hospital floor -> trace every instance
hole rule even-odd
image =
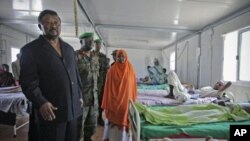
[[[28,124],[27,124],[19,129],[17,131],[17,135],[14,139],[13,134],[13,127],[11,126],[0,124],[0,141],[28,141]],[[103,127],[99,126],[97,129],[97,130],[96,134],[92,137],[93,141],[102,141],[103,129]],[[17,117],[17,126],[22,124],[28,121],[28,115],[20,117]],[[82,141],[84,140],[79,140]]]
[[[0,124],[0,140],[3,141],[28,141],[28,136],[27,138],[28,130],[28,124],[27,124],[21,128],[17,130],[17,135],[14,139],[13,134],[13,127],[11,126]],[[102,141],[103,131],[103,127],[99,126],[98,126],[96,134],[92,137],[93,141]],[[28,121],[28,115],[26,116],[18,117],[17,124],[18,125],[20,125]],[[172,141],[205,141],[204,137],[199,139],[172,139]],[[154,140],[155,139],[149,141],[168,141],[167,139],[163,140],[156,139]],[[220,141],[227,141],[225,140],[217,140]],[[82,141],[83,141],[83,139],[79,140]]]

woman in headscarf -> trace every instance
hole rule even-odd
[[[166,68],[163,68],[160,64],[158,59],[156,58],[154,58],[154,66],[148,66],[147,68],[149,75],[149,76],[151,80],[152,84],[162,84],[167,83],[167,79]]]
[[[110,68],[107,74],[106,79],[102,104],[102,107],[104,110],[106,117],[109,121],[109,141],[122,141],[129,140],[127,132],[128,131],[129,123],[128,118],[129,104],[129,100],[135,101],[137,97],[137,90],[136,77],[135,72],[132,65],[129,61],[126,53],[125,50],[117,50],[119,51],[115,54],[117,59],[113,66]]]

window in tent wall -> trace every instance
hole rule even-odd
[[[236,81],[237,63],[236,57],[237,55],[237,38],[238,32],[236,31],[237,32],[232,32],[225,35],[224,38],[224,54],[223,71],[223,79],[227,81]]]
[[[239,70],[238,77],[239,81],[250,81],[250,73],[249,75],[250,70],[250,66],[249,62],[250,58],[250,28],[247,28],[249,29],[240,32],[239,35],[239,58],[239,62],[238,66]]]
[[[224,51],[223,70],[223,79],[227,81],[240,82],[241,84],[241,82],[245,83],[246,82],[250,84],[250,74],[249,76],[250,68],[249,62],[250,58],[250,28],[245,28],[247,29],[240,30],[233,32],[224,35]]]
[[[20,49],[19,48],[11,47],[11,62],[13,62],[17,59],[16,56],[19,52],[20,54]]]
[[[175,71],[175,52],[171,52],[170,57],[170,71]]]

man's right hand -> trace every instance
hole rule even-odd
[[[53,111],[58,109],[56,108],[58,107],[55,107],[51,104],[53,103],[47,102],[45,103],[40,107],[39,111],[45,121],[46,120],[51,121],[55,119],[56,117]]]

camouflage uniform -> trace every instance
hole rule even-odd
[[[76,58],[79,71],[79,72],[83,86],[83,95],[82,93],[83,99],[83,106],[82,127],[82,132],[84,139],[84,141],[91,141],[91,137],[95,132],[96,126],[97,128],[98,107],[98,88],[97,84],[99,73],[99,64],[98,59],[97,57],[92,55],[92,53],[89,58],[85,53],[80,50],[79,50],[77,51],[76,52]]]
[[[105,124],[104,123],[102,119],[102,110],[100,106],[101,106],[103,94],[105,81],[106,75],[108,69],[107,58],[105,54],[104,56],[104,54],[100,52],[96,53],[98,52],[93,52],[98,58],[100,70],[99,68],[98,86],[98,91],[99,107],[99,112],[98,123],[101,125]]]

